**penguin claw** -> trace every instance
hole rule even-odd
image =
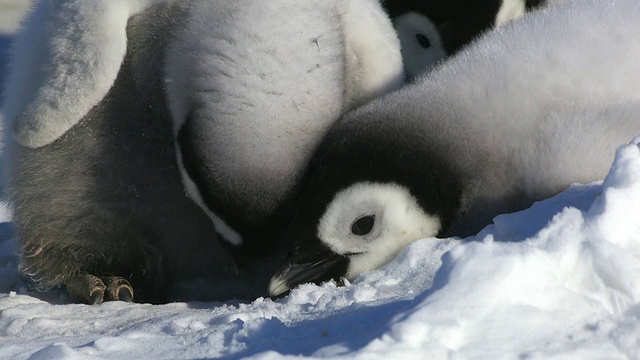
[[[129,282],[125,279],[121,277],[114,276],[112,277],[103,278],[104,283],[107,284],[106,295],[108,301],[117,301],[134,302],[134,293],[133,288]]]
[[[65,283],[68,293],[73,297],[86,304],[95,305],[102,303],[104,300],[106,287],[101,279],[93,275],[87,273],[83,273],[75,276],[66,281]]]
[[[120,301],[129,302],[134,302],[133,293],[132,295],[131,289],[122,287],[118,292],[118,296]]]
[[[72,278],[65,283],[68,293],[73,297],[86,304],[93,305],[97,305],[107,301],[115,301],[134,302],[134,293],[133,288],[129,282],[124,278],[115,276],[99,278],[91,274],[83,273]]]
[[[89,299],[88,304],[92,305],[96,305],[101,304],[104,300],[104,291],[100,289],[95,289],[89,296],[88,301]]]

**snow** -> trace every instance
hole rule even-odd
[[[307,284],[293,290],[288,297],[276,300],[260,298],[252,302],[204,303],[192,302],[161,305],[114,303],[91,306],[75,304],[60,290],[44,293],[32,292],[17,271],[16,240],[11,233],[11,214],[4,201],[0,207],[0,359],[120,359],[124,358],[167,359],[243,358],[260,359],[306,358],[407,359],[640,359],[640,149],[637,140],[620,148],[609,174],[602,182],[573,186],[559,195],[535,204],[525,211],[500,216],[477,236],[464,239],[424,239],[409,246],[391,263],[340,287],[330,282],[321,286]]]

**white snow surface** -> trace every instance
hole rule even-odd
[[[16,241],[11,233],[11,214],[5,202],[0,203],[0,359],[201,359],[224,358],[279,359],[288,358],[435,359],[640,359],[640,151],[639,138],[619,149],[610,173],[602,182],[573,186],[559,195],[535,204],[525,211],[500,216],[477,236],[464,239],[425,239],[412,244],[387,266],[363,275],[344,286],[307,284],[293,290],[288,297],[276,300],[260,298],[252,302],[205,303],[195,302],[156,305],[113,302],[95,306],[75,304],[60,290],[42,294],[30,290],[17,271]],[[1,0],[1,5],[20,0]]]

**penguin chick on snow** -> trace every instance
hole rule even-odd
[[[640,66],[637,61],[640,56],[640,3],[634,0],[619,0],[612,3],[595,0],[578,0],[543,10],[488,34],[418,82],[374,101],[348,114],[337,122],[317,150],[298,198],[297,215],[285,235],[293,244],[288,265],[273,277],[270,284],[270,295],[277,296],[304,282],[318,282],[345,277],[351,280],[363,272],[377,268],[391,260],[407,244],[423,238],[473,235],[489,224],[496,215],[528,208],[533,202],[558,194],[573,183],[583,183],[602,179],[610,167],[616,148],[640,133]]]
[[[421,74],[427,73],[439,62],[446,57],[454,54],[485,31],[504,24],[523,15],[524,13],[542,5],[543,1],[539,0],[410,0],[385,0],[383,4],[391,17],[401,43],[401,49],[407,78],[410,80]]]
[[[161,298],[172,279],[189,279],[197,276],[212,277],[217,285],[215,299],[257,295],[255,288],[266,289],[268,274],[262,283],[240,291],[234,262],[217,240],[216,232],[255,245],[258,253],[273,249],[271,220],[277,218],[312,152],[330,125],[346,111],[402,84],[402,63],[396,34],[377,0],[282,0],[265,2],[261,0],[116,0],[104,2],[73,0],[51,2],[39,0],[17,38],[2,111],[7,137],[8,192],[14,211],[14,221],[22,247],[22,270],[43,290],[63,284],[75,298],[92,303],[110,300],[132,300],[134,287],[140,300]],[[216,225],[184,195],[185,186],[192,198],[210,214]]]
[[[211,221],[184,193],[174,151],[173,127],[163,92],[162,58],[151,56],[162,52],[163,41],[146,42],[145,39],[170,39],[173,26],[185,20],[187,8],[181,4],[153,7],[130,20],[128,30],[128,54],[112,87],[101,101],[84,115],[77,125],[51,144],[35,149],[20,145],[5,130],[5,166],[8,183],[5,188],[13,211],[13,222],[21,249],[20,269],[42,292],[63,284],[73,298],[86,303],[98,303],[110,300],[161,302],[169,300],[172,284],[193,279],[208,279],[219,285],[215,299],[251,295],[239,289],[240,278],[235,275],[235,263],[219,241]],[[39,42],[25,42],[28,34],[38,29],[49,10],[68,11],[46,0],[36,5],[16,43],[10,77],[5,92],[5,105],[1,112],[4,122],[11,120],[9,109],[18,102],[36,96],[29,88],[31,77],[38,73],[46,81],[54,77],[49,68],[22,68],[36,59],[28,58],[42,49]],[[61,89],[56,95],[61,105],[75,97]],[[80,74],[70,73],[68,82],[73,83]]]

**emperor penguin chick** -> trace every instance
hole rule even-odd
[[[427,73],[446,57],[453,55],[470,43],[483,33],[517,18],[537,7],[544,5],[544,1],[539,0],[387,0],[383,3],[391,18],[401,43],[401,50],[407,79],[411,80],[420,75]]]
[[[418,82],[381,98],[350,113],[337,122],[317,150],[298,198],[297,216],[285,234],[293,243],[288,265],[271,279],[270,294],[275,297],[304,282],[319,282],[342,277],[353,279],[363,272],[377,268],[388,262],[407,244],[422,238],[473,235],[489,224],[496,215],[528,208],[535,201],[555,195],[574,183],[584,183],[602,179],[610,168],[616,148],[640,133],[640,66],[637,61],[640,55],[640,4],[634,0],[620,0],[613,3],[596,0],[578,0],[539,11],[488,34]],[[593,44],[598,44],[600,51],[593,51]]]
[[[133,288],[164,291],[166,278],[208,275],[216,280],[217,298],[262,294],[254,289],[266,290],[271,259],[282,259],[265,255],[278,250],[279,231],[290,214],[287,206],[313,151],[333,122],[347,111],[403,84],[399,41],[378,0],[222,0],[116,0],[96,3],[82,0],[39,1],[17,39],[2,115],[8,131],[10,192],[23,249],[23,269],[42,289],[64,284],[73,295],[87,302],[133,298]],[[260,271],[245,271],[262,279],[239,283],[233,273],[239,259]],[[216,232],[247,251],[231,260],[217,240]],[[184,196],[185,191],[210,218],[207,224]],[[177,173],[184,183],[176,182]]]
[[[101,102],[91,110],[68,132],[51,144],[35,149],[20,145],[10,136],[5,137],[5,158],[8,180],[6,191],[13,208],[15,229],[22,247],[21,269],[40,291],[63,285],[74,298],[86,303],[98,303],[110,300],[161,302],[173,299],[191,298],[185,294],[172,295],[173,284],[192,279],[207,279],[219,284],[214,299],[261,295],[253,291],[245,292],[231,286],[238,281],[234,262],[217,237],[215,229],[208,218],[185,194],[175,158],[173,125],[162,89],[161,58],[151,56],[162,51],[163,41],[149,42],[145,39],[168,39],[173,25],[184,20],[186,8],[182,5],[162,5],[131,19],[129,26],[128,55],[112,88]]]

